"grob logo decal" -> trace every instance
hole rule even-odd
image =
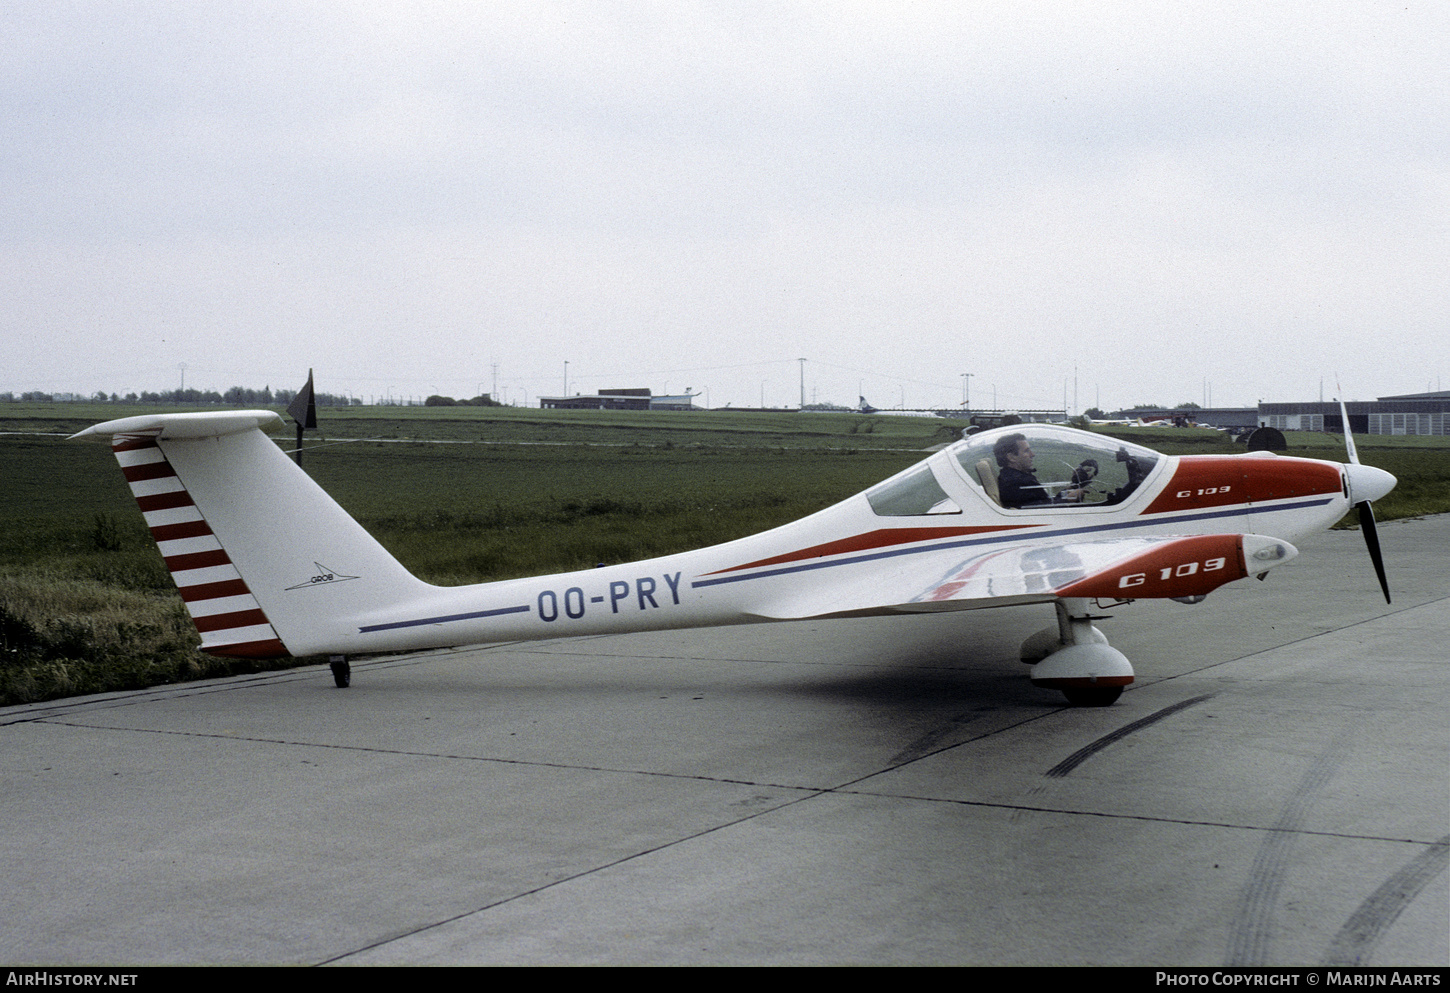
[[[326,584],[346,581],[361,578],[357,576],[341,574],[317,562],[314,562],[315,571],[306,581],[284,588],[288,591],[309,588]]]

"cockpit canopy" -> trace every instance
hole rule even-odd
[[[1059,509],[1102,507],[1121,503],[1137,490],[1163,457],[1148,449],[1089,432],[1046,425],[1022,425],[973,434],[944,451],[988,501],[1008,510]],[[943,487],[927,461],[868,490],[866,496],[876,515],[893,517],[962,513],[961,504]],[[1024,471],[1020,457],[1013,472],[998,455],[1017,448],[1024,440],[1031,451],[1030,467]]]
[[[1003,506],[1020,508],[1116,505],[1130,496],[1157,465],[1161,455],[1148,449],[1091,432],[1040,425],[1022,425],[969,436],[947,449],[967,474],[994,501]],[[1036,482],[1017,492],[1016,501],[1005,495],[1002,477],[1008,467],[1003,454],[1017,450],[1024,440],[1032,454],[1029,472]]]

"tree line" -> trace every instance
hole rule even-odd
[[[259,390],[234,386],[222,393],[213,390],[181,389],[157,392],[132,392],[122,395],[100,391],[90,395],[70,393],[48,393],[40,391],[30,391],[18,394],[11,392],[0,393],[0,402],[45,403],[150,404],[221,405],[251,406],[288,405],[296,396],[298,391],[283,389],[272,391],[269,386]],[[355,406],[364,403],[361,398],[315,392],[314,396],[317,406]]]

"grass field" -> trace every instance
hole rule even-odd
[[[306,444],[317,445],[332,439],[357,439],[564,444],[779,447],[918,448],[955,439],[966,422],[917,417],[828,413],[712,411],[560,411],[505,407],[339,407],[319,409],[320,431],[309,433]],[[37,431],[69,435],[100,421],[173,409],[164,407],[99,404],[0,404],[0,431]]]
[[[324,431],[310,432],[302,458],[305,469],[409,568],[428,582],[453,585],[617,563],[717,543],[788,522],[859,491],[924,457],[922,449],[956,438],[961,424],[929,418],[819,414],[560,412],[501,408],[346,408],[321,411]],[[7,483],[0,491],[0,704],[254,670],[269,664],[211,658],[196,651],[197,637],[108,448],[100,439],[63,440],[90,423],[156,408],[12,404],[0,409],[0,430],[34,432],[0,436],[0,461]],[[1450,511],[1450,439],[1364,437],[1358,440],[1362,460],[1397,474],[1401,485],[1375,508],[1380,519]],[[1218,431],[1105,430],[1171,454],[1232,452],[1236,449]],[[1336,436],[1291,434],[1292,454],[1343,461],[1342,443]]]

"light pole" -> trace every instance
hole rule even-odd
[[[975,374],[967,373],[962,373],[961,376],[963,380],[963,399],[962,404],[965,412],[970,410],[969,399],[969,380]]]

